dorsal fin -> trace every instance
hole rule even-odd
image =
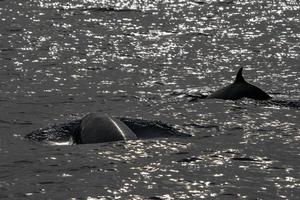
[[[235,79],[234,83],[246,82],[243,77],[242,73],[243,69],[243,67],[241,67],[238,72]]]

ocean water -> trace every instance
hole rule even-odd
[[[126,1],[94,0],[0,0],[0,189],[0,199],[68,199],[72,200],[127,199],[300,199],[300,112],[300,2],[295,0],[284,1],[268,0],[202,0],[130,0]],[[51,125],[79,119],[90,112],[100,112],[115,116],[159,120],[194,136],[189,138],[165,138],[82,145],[50,145],[23,139],[31,131]],[[244,76],[247,81],[261,88],[272,96],[273,100],[263,102],[246,99],[231,101],[202,98],[217,89],[231,83],[239,67],[244,67]]]

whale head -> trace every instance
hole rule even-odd
[[[243,68],[242,66],[239,70],[233,83],[227,86],[216,91],[207,97],[207,98],[211,99],[214,98],[228,100],[235,100],[243,98],[248,98],[258,100],[267,100],[272,98],[265,92],[261,89],[251,84],[246,81],[245,80],[242,73],[243,72]]]
[[[133,140],[137,138],[134,132],[124,123],[118,119],[113,117],[107,116],[100,113],[92,113],[87,115],[83,118],[78,126],[75,131],[75,143],[80,143],[84,144],[93,143],[99,143],[116,141],[123,140]]]

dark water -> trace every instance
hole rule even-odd
[[[300,128],[299,124],[300,78],[300,2],[295,0],[285,1],[262,0],[258,1],[214,1],[160,0],[150,1],[42,0],[0,0],[0,177],[0,199],[214,199],[300,199]],[[46,145],[22,139],[25,135],[33,130],[53,124],[70,121],[95,111],[123,117],[140,117],[146,119],[164,121],[195,136],[190,138],[155,139],[87,145],[63,146]],[[229,101],[205,99],[195,97],[209,94],[216,89],[230,83],[239,67],[245,67],[244,76],[251,83],[260,87],[270,94],[274,100],[269,102],[258,102],[251,100]]]

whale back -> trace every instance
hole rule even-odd
[[[243,70],[242,66],[239,70],[233,83],[223,88],[216,91],[207,97],[208,98],[210,99],[215,98],[227,100],[236,100],[242,98],[249,98],[257,100],[267,100],[271,98],[268,94],[259,88],[245,81],[242,74]]]
[[[89,143],[98,143],[115,141],[122,140],[130,140],[137,139],[136,135],[133,132],[130,128],[117,118],[105,116],[98,113],[91,113],[93,114],[89,114],[83,118],[77,130],[79,135],[80,141],[80,143],[86,144]]]

